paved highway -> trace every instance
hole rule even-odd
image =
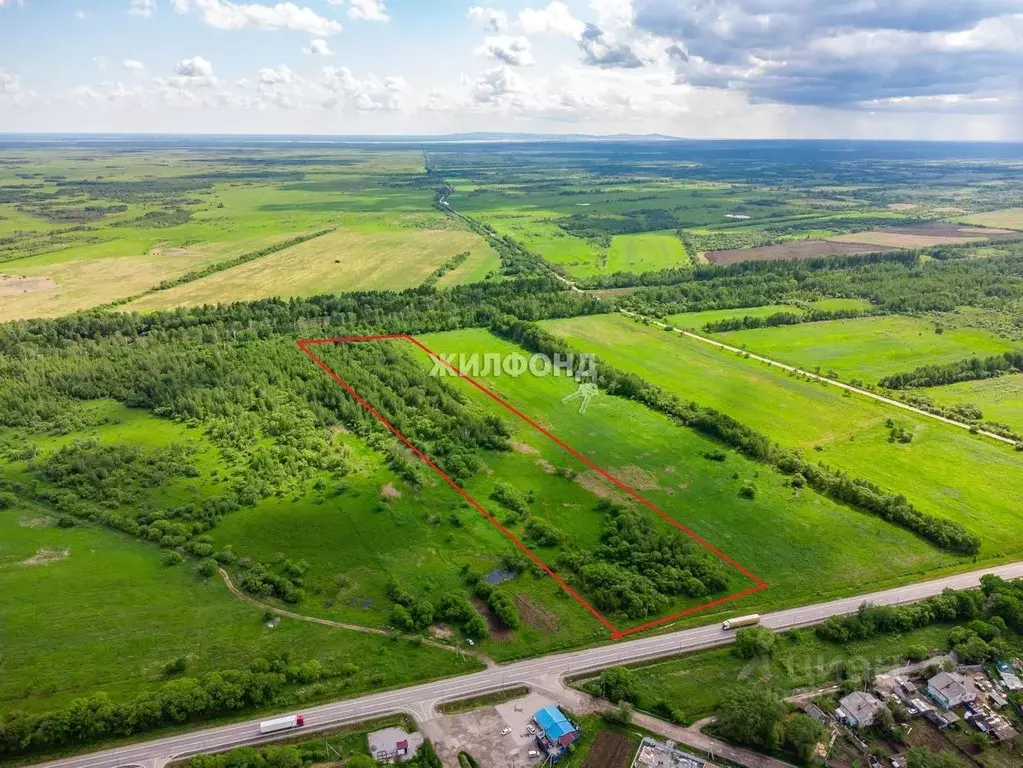
[[[409,713],[421,722],[431,719],[437,703],[521,684],[551,689],[565,676],[730,643],[734,634],[725,632],[716,624],[708,626],[514,663],[467,675],[339,702],[304,710],[307,732],[400,712]],[[134,765],[159,766],[168,759],[261,742],[257,719],[247,722],[183,734],[152,741],[45,763],[45,768],[121,768]],[[888,605],[916,601],[939,593],[946,588],[960,589],[978,586],[981,576],[991,573],[1007,579],[1023,578],[1022,562],[834,601],[767,614],[761,619],[764,625],[776,630],[813,625],[833,616],[855,612],[863,602]]]

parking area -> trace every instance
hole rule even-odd
[[[534,713],[546,706],[557,703],[534,692],[525,697],[498,705],[455,715],[436,717],[423,728],[433,741],[445,766],[458,766],[457,756],[460,751],[468,752],[483,766],[490,768],[525,768],[542,763],[542,756],[529,757],[529,751],[537,749],[535,741],[527,726]],[[502,734],[506,729],[510,729],[510,733]]]

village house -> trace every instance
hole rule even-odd
[[[873,695],[857,691],[846,696],[839,701],[840,705],[835,714],[838,719],[855,728],[864,728],[872,725],[877,714],[885,705]]]
[[[944,709],[949,709],[972,702],[978,697],[974,685],[963,676],[955,672],[942,672],[928,680],[927,689],[930,696]]]

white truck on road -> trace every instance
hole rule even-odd
[[[756,614],[749,615],[725,620],[722,625],[722,629],[726,631],[759,624],[761,619],[760,615]]]
[[[299,714],[261,722],[259,726],[260,735],[270,734],[302,727],[304,724],[304,716]]]

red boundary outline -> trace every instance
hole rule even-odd
[[[383,334],[377,335],[297,340],[297,345],[309,358],[491,523],[507,538],[612,633],[611,640],[617,640],[741,598],[767,589],[769,585],[750,571],[673,518],[633,489],[568,445],[492,391],[442,358],[410,334]],[[618,628],[606,617],[591,605],[558,575],[538,556],[495,518],[472,496],[455,482],[421,450],[396,428],[339,375],[308,348],[315,345],[369,342],[386,340],[408,341],[436,360],[590,468],[753,582],[755,586],[700,605],[623,630]]]

